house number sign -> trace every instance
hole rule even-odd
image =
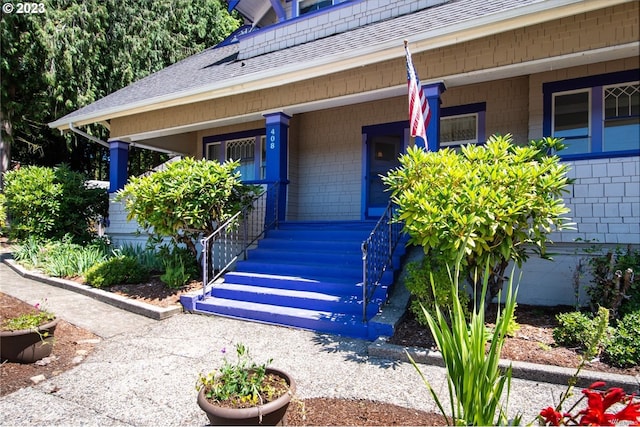
[[[271,149],[275,149],[276,145],[276,133],[275,129],[272,128],[269,133],[270,133],[269,140],[269,148]]]

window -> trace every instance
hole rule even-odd
[[[623,151],[637,149],[639,148],[640,133],[640,85],[636,82],[633,84],[628,84],[604,87],[604,130],[603,151],[607,152],[614,151]]]
[[[442,117],[440,124],[440,143],[441,147],[445,147],[454,145],[457,146],[472,143],[474,144],[478,142],[477,121],[477,114],[470,114],[468,115],[464,115],[448,117]]]
[[[559,153],[563,158],[586,158],[636,155],[640,153],[640,98],[639,69],[622,72],[543,84],[544,106],[544,134],[563,138],[567,148]]]
[[[477,144],[485,141],[484,129],[484,123],[486,106],[485,102],[454,107],[442,108],[441,112],[440,127],[440,147],[449,147],[456,148],[465,144]]]
[[[327,7],[332,5],[332,0],[299,0],[299,14],[301,15]]]
[[[342,3],[350,0],[292,0],[292,15],[293,17],[305,15],[305,14],[317,11],[321,9]]]
[[[589,112],[590,98],[590,94],[587,90],[582,92],[558,94],[554,94],[553,135],[564,138],[566,147],[562,154],[570,154],[590,152],[590,116]]]
[[[222,162],[229,160],[237,160],[240,164],[238,170],[240,173],[243,181],[255,181],[265,179],[266,171],[266,158],[265,135],[250,135],[256,133],[256,131],[252,131],[227,136],[209,137],[204,139],[206,160],[216,160]],[[264,134],[264,129],[260,131]]]

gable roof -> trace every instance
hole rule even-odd
[[[453,44],[519,27],[612,5],[614,1],[602,0],[455,0],[409,14],[386,20],[306,43],[238,61],[239,43],[209,48],[142,79],[99,100],[50,123],[50,127],[65,130],[71,126],[78,126],[142,112],[273,87],[404,56],[403,39],[409,40],[413,53]]]

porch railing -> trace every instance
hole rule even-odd
[[[248,248],[264,235],[269,229],[278,227],[278,204],[279,182],[267,184],[263,192],[256,197],[241,210],[231,217],[211,234],[200,241],[202,248],[203,298],[207,295],[207,288],[227,271],[241,256],[246,260]]]
[[[402,228],[402,223],[393,220],[394,215],[397,210],[397,206],[390,202],[369,236],[361,245],[363,266],[363,322],[367,322],[367,307],[380,283],[385,272],[391,268],[393,261],[393,254],[399,241]]]

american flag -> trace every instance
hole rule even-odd
[[[413,65],[411,56],[406,41],[405,43],[406,57],[408,80],[409,110],[410,132],[411,136],[421,138],[424,142],[424,147],[427,148],[427,142],[426,131],[430,118],[430,109],[415,69]]]

